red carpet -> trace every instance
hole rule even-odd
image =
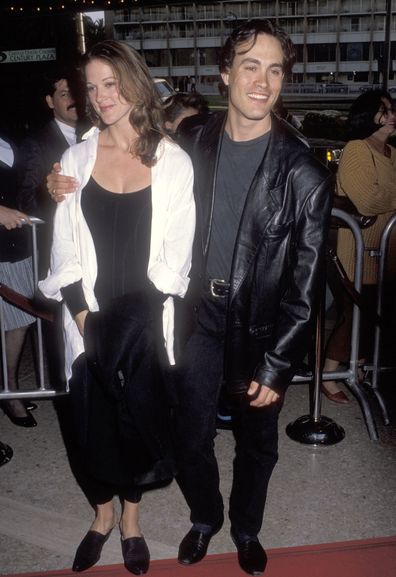
[[[330,544],[282,548],[268,550],[268,564],[265,573],[265,577],[396,577],[396,536],[374,539],[342,542]],[[235,553],[208,555],[201,563],[188,567],[181,566],[174,559],[152,561],[149,572],[147,577],[246,577],[246,573],[242,572],[238,565]],[[96,566],[83,573],[89,577],[124,577],[132,575],[121,565]],[[42,572],[7,575],[7,577],[76,577],[77,574],[69,570]]]

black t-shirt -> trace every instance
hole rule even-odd
[[[207,279],[215,278],[229,281],[235,242],[241,218],[247,195],[254,177],[263,158],[269,141],[270,132],[253,140],[240,142],[234,141],[224,132],[221,146],[216,184],[213,220],[209,247],[207,267]]]

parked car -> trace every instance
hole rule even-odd
[[[315,138],[307,138],[308,143],[313,152],[318,159],[324,164],[333,172],[335,173],[337,170],[342,151],[345,144],[345,142],[341,141],[327,139]]]
[[[154,78],[154,83],[162,101],[165,101],[168,97],[173,95],[176,92],[166,79],[162,78]]]

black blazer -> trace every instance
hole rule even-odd
[[[283,394],[305,356],[310,345],[318,298],[322,288],[325,243],[334,187],[334,177],[312,154],[307,146],[286,123],[273,116],[269,143],[249,191],[238,231],[232,264],[230,296],[228,307],[224,368],[225,383],[231,393],[244,392],[252,379]],[[194,167],[194,186],[197,209],[197,226],[189,297],[191,306],[196,308],[204,277],[211,229],[219,151],[225,119],[224,113],[212,115],[204,125],[192,117],[184,122],[181,128],[181,143],[190,154]]]
[[[69,146],[54,118],[35,133],[25,138],[21,145],[20,151],[21,155],[21,168],[19,180],[19,192],[28,204],[31,213],[44,219],[48,210],[50,215],[54,212],[56,205],[48,195],[46,185],[46,176],[51,171],[52,165],[60,160],[63,153]]]
[[[55,120],[52,120],[34,134],[27,136],[21,146],[21,169],[19,173],[19,182],[18,186],[19,196],[23,198],[29,214],[36,216],[44,220],[47,224],[38,226],[39,270],[39,275],[42,279],[48,270],[53,232],[53,220],[56,208],[56,204],[48,193],[46,185],[46,176],[51,171],[53,163],[60,161],[63,153],[69,146]]]

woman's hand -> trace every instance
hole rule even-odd
[[[88,310],[84,310],[77,314],[74,318],[78,328],[81,335],[82,336],[84,336],[84,332],[85,320],[87,315],[89,311]]]
[[[31,224],[31,222],[28,215],[17,210],[8,208],[0,205],[0,225],[2,225],[8,230],[22,227],[23,224]]]
[[[55,202],[61,202],[65,199],[65,195],[72,193],[76,191],[78,187],[78,182],[74,178],[67,176],[59,174],[61,170],[61,165],[58,163],[54,163],[51,173],[47,175],[47,188],[50,195]]]

